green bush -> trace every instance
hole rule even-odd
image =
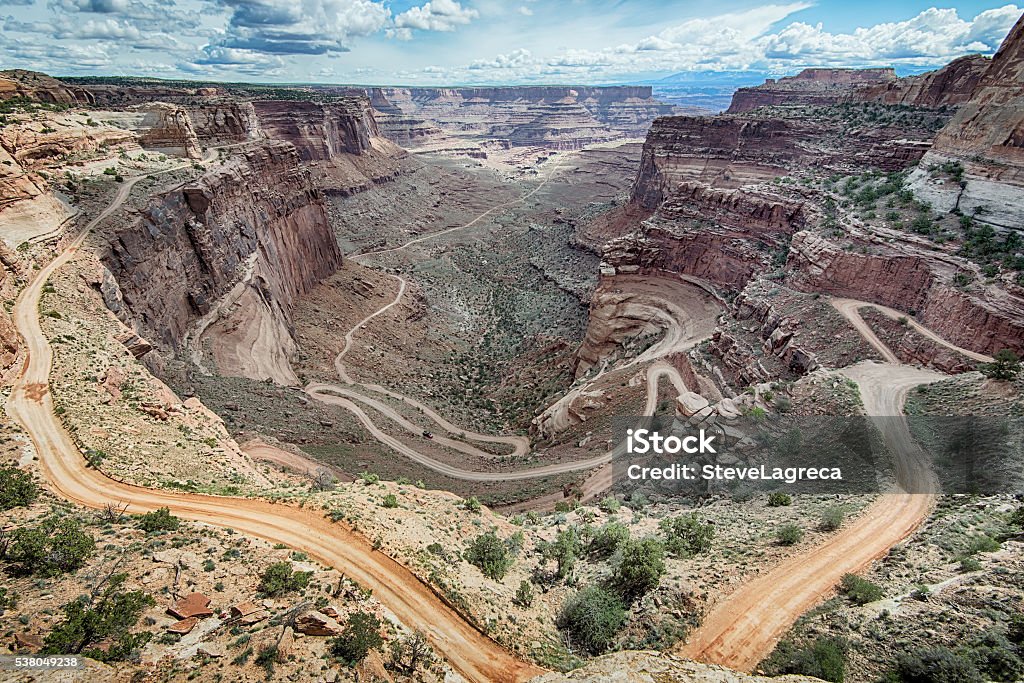
[[[513,559],[507,545],[492,531],[488,531],[476,537],[465,551],[464,556],[467,561],[479,568],[484,575],[495,580],[501,580],[506,574],[513,564]]]
[[[840,591],[856,604],[861,605],[876,601],[882,598],[884,593],[881,587],[863,578],[853,574],[847,573],[842,578],[840,586]]]
[[[530,607],[533,601],[534,595],[532,584],[526,580],[522,580],[516,592],[514,600],[515,603],[525,608]]]
[[[570,527],[559,532],[554,542],[540,542],[537,547],[544,560],[552,560],[557,563],[556,578],[565,579],[570,575],[575,565],[576,560],[582,551],[583,545],[576,527]]]
[[[381,622],[376,616],[365,612],[354,612],[349,617],[341,634],[330,641],[329,647],[331,654],[349,666],[354,666],[360,662],[366,657],[370,650],[380,648],[385,642],[380,634]]]
[[[481,512],[482,506],[479,500],[475,497],[470,497],[464,501],[464,508],[468,511],[475,513]]]
[[[386,494],[383,499],[381,505],[385,508],[392,509],[398,507],[398,502],[397,498],[395,494]]]
[[[147,632],[132,634],[128,631],[134,626],[145,609],[156,604],[152,597],[140,591],[124,592],[120,590],[126,578],[125,573],[111,576],[98,602],[92,605],[89,599],[84,597],[64,605],[64,622],[58,625],[46,636],[41,655],[82,653],[91,658],[106,662],[131,659],[151,638],[152,634]],[[110,637],[115,639],[110,649],[102,650],[89,647]]]
[[[630,532],[627,526],[619,522],[609,522],[598,529],[591,538],[588,549],[589,553],[596,558],[603,559],[611,556],[618,550],[621,545],[630,539]]]
[[[919,649],[913,652],[901,654],[889,679],[901,683],[981,683],[982,677],[973,662],[946,647],[929,647]]]
[[[162,531],[169,531],[178,529],[180,522],[179,518],[171,514],[169,508],[163,507],[157,510],[144,514],[139,518],[138,527],[147,532]]]
[[[787,674],[795,674],[814,677],[834,683],[844,683],[848,644],[845,639],[840,638],[822,637],[807,645],[800,647],[787,640],[780,643],[772,654],[762,665],[765,672],[773,676]]]
[[[820,528],[825,531],[835,531],[842,527],[845,517],[845,510],[841,507],[837,506],[828,508],[822,513],[820,521]]]
[[[696,513],[691,513],[669,518],[664,518],[659,523],[659,529],[663,536],[666,551],[671,555],[677,558],[687,558],[709,551],[714,537],[714,527],[709,524],[703,524],[698,519]]]
[[[976,640],[965,655],[988,680],[1004,682],[1015,682],[1024,681],[1024,663],[1015,645],[1005,635],[990,630]]]
[[[664,548],[660,541],[654,538],[650,537],[638,540],[630,540],[624,543],[613,559],[613,567],[609,585],[617,592],[624,602],[629,603],[641,597],[658,585],[665,570]]]
[[[91,535],[81,530],[78,521],[68,518],[59,519],[48,518],[36,527],[24,527],[16,529],[12,532],[5,558],[13,564],[16,573],[52,576],[77,570],[95,550],[95,542]]]
[[[271,565],[263,572],[258,589],[264,595],[273,597],[300,590],[307,587],[311,572],[293,571],[291,562],[281,561]]]
[[[556,625],[567,632],[572,646],[594,655],[600,654],[606,650],[627,617],[626,610],[619,598],[613,593],[599,586],[593,585],[576,592],[565,601],[556,621]]]
[[[5,511],[17,507],[26,506],[34,502],[38,495],[38,489],[30,474],[15,467],[2,467],[0,471],[0,509]]]
[[[776,538],[779,544],[787,546],[791,546],[797,544],[803,539],[804,533],[803,529],[799,525],[792,523],[788,523],[779,528],[776,533]]]
[[[619,500],[613,496],[607,496],[599,502],[598,507],[604,512],[610,514],[617,512],[620,508],[621,504]]]
[[[1008,349],[1003,349],[996,353],[994,357],[993,362],[980,365],[978,368],[985,376],[991,379],[1002,380],[1012,380],[1016,378],[1020,372],[1021,366],[1020,360],[1014,352]]]
[[[1000,550],[1000,543],[993,538],[985,534],[971,537],[968,546],[967,552],[971,555],[979,553],[988,553]]]
[[[1019,528],[1024,529],[1024,506],[1019,506],[1011,515],[1009,521],[1010,524]]]
[[[777,507],[790,506],[792,503],[792,498],[788,493],[777,491],[769,494],[767,503],[769,507]]]

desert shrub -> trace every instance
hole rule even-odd
[[[613,559],[613,568],[608,584],[617,592],[624,602],[629,603],[641,597],[651,590],[656,588],[665,569],[664,554],[664,547],[658,539],[650,537],[638,540],[629,540],[623,544]]]
[[[180,519],[171,514],[169,508],[163,507],[157,510],[144,514],[139,518],[138,527],[147,532],[176,530],[180,524]]]
[[[835,531],[842,527],[845,517],[845,510],[841,507],[837,506],[828,508],[822,513],[820,521],[820,528],[825,531]]]
[[[714,526],[702,523],[698,519],[696,513],[691,513],[663,519],[659,522],[659,529],[663,536],[665,549],[669,554],[677,558],[687,558],[710,550],[714,533]]]
[[[488,531],[476,537],[465,551],[464,556],[467,561],[479,568],[484,575],[495,580],[501,580],[513,564],[513,559],[507,545],[492,531]]]
[[[391,494],[389,493],[384,496],[381,503],[382,507],[390,509],[397,508],[398,506],[398,500],[395,494]]]
[[[537,547],[543,559],[556,562],[556,578],[565,579],[570,575],[578,557],[582,553],[583,545],[578,531],[575,526],[560,531],[553,542],[540,542]]]
[[[0,471],[0,510],[9,510],[16,507],[27,506],[36,500],[38,493],[38,489],[30,474],[15,467],[2,467]]]
[[[1002,380],[1012,380],[1016,378],[1020,372],[1021,366],[1020,360],[1014,352],[1008,349],[1003,349],[996,353],[993,359],[993,362],[980,365],[978,369],[987,377],[991,379]]]
[[[613,496],[607,496],[599,502],[598,507],[604,512],[610,514],[618,511],[621,505],[618,499]]]
[[[95,542],[91,535],[81,530],[78,521],[68,518],[61,519],[49,518],[34,527],[24,527],[16,529],[12,532],[5,556],[7,560],[13,564],[15,573],[53,576],[77,570],[95,550]]]
[[[856,575],[848,573],[843,576],[840,586],[840,591],[856,604],[861,605],[876,601],[882,598],[883,594],[882,588],[874,583]]]
[[[1012,682],[1024,680],[1024,663],[1014,643],[1001,633],[989,630],[973,643],[965,655],[989,681]]]
[[[358,611],[350,615],[341,634],[330,641],[329,647],[331,654],[349,666],[354,666],[363,660],[368,654],[370,650],[379,648],[385,642],[380,634],[381,622],[374,614]]]
[[[278,596],[303,589],[308,585],[311,572],[293,571],[291,562],[282,561],[270,565],[262,574],[258,590],[263,594],[271,597]]]
[[[122,661],[133,657],[149,640],[152,634],[146,632],[135,634],[129,632],[146,608],[156,604],[152,597],[140,591],[125,592],[121,590],[126,578],[125,574],[112,575],[98,601],[94,605],[86,596],[63,605],[64,621],[58,625],[46,636],[41,654],[82,654],[101,661]],[[90,646],[110,637],[114,638],[113,644],[107,649],[90,648]]]
[[[801,647],[788,640],[781,642],[769,658],[762,663],[763,670],[772,675],[795,674],[811,676],[835,683],[844,682],[848,644],[846,640],[841,638],[823,637]]]
[[[769,507],[777,507],[790,506],[792,503],[792,498],[788,493],[777,491],[769,494],[767,503]]]
[[[612,556],[622,544],[629,540],[630,536],[629,528],[624,524],[617,522],[609,522],[598,529],[591,538],[588,549],[592,556],[602,559]]]
[[[912,652],[902,654],[898,657],[896,665],[887,679],[898,683],[980,683],[983,678],[972,661],[945,647],[928,647],[918,649]]]
[[[803,539],[804,533],[803,529],[799,525],[792,523],[788,523],[779,528],[776,533],[776,538],[779,544],[787,546],[791,546],[797,544]]]
[[[534,593],[532,585],[528,580],[522,580],[515,594],[514,602],[523,607],[527,607],[531,606],[534,597]]]
[[[567,632],[572,645],[595,656],[605,651],[626,618],[626,610],[618,596],[602,587],[593,585],[576,592],[565,601],[556,621],[557,626]]]
[[[475,497],[470,497],[464,501],[463,505],[466,510],[475,513],[481,513],[482,505],[479,500]]]
[[[1000,543],[995,539],[985,534],[982,534],[977,536],[973,536],[969,541],[967,550],[968,554],[986,553],[1000,551]]]

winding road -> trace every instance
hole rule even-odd
[[[908,391],[915,386],[944,379],[947,375],[901,364],[896,355],[877,336],[858,313],[860,308],[873,307],[893,318],[905,317],[903,313],[874,304],[848,299],[832,299],[833,305],[865,339],[887,362],[866,361],[844,369],[840,372],[857,383],[866,414],[871,416],[896,460],[896,480],[900,490],[882,494],[859,518],[821,544],[787,560],[745,584],[715,606],[680,650],[682,656],[749,672],[768,655],[797,618],[831,594],[845,573],[858,573],[912,533],[926,519],[934,505],[939,488],[927,455],[911,436],[902,408]],[[939,344],[979,361],[991,361],[989,357],[955,346],[914,321],[908,320],[915,330]]]
[[[258,500],[197,495],[149,489],[119,482],[88,466],[80,451],[55,414],[49,383],[53,351],[40,325],[39,304],[42,290],[51,275],[74,258],[89,231],[116,211],[141,177],[126,182],[110,205],[88,225],[71,245],[37,274],[20,294],[11,314],[26,349],[23,367],[14,383],[6,407],[8,414],[24,429],[34,444],[41,472],[51,490],[63,498],[86,507],[101,508],[110,503],[127,503],[127,513],[142,513],[164,507],[183,518],[228,528],[275,543],[281,543],[305,552],[318,561],[341,572],[368,588],[405,626],[423,631],[434,648],[467,680],[481,682],[521,682],[543,672],[541,668],[519,660],[467,621],[429,586],[389,556],[373,549],[367,540],[339,523],[331,523],[318,511]]]

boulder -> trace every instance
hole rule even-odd
[[[193,592],[176,602],[168,608],[168,612],[179,619],[184,620],[192,617],[203,618],[213,616],[213,611],[208,607],[212,599],[198,592]]]
[[[691,391],[680,393],[677,399],[677,411],[684,416],[690,417],[709,407],[709,402],[701,395]]]
[[[306,635],[317,636],[336,636],[342,633],[343,627],[333,618],[318,611],[311,611],[299,617],[295,620],[295,631]]]
[[[199,617],[192,616],[178,621],[167,628],[168,632],[183,635],[190,633],[199,622]]]

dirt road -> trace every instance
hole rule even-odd
[[[914,531],[927,517],[934,504],[938,486],[929,465],[927,456],[911,436],[902,408],[907,392],[915,386],[945,378],[937,372],[890,363],[864,362],[841,371],[859,386],[866,414],[879,417],[875,422],[887,444],[897,457],[897,481],[903,490],[882,495],[855,521],[822,544],[789,559],[744,585],[715,606],[679,652],[686,657],[749,672],[768,654],[797,618],[832,593],[844,574],[861,571]]]
[[[888,362],[899,363],[898,358],[875,334],[860,315],[859,309],[869,307],[874,309],[895,320],[904,320],[910,327],[923,336],[944,347],[977,361],[984,362],[992,362],[994,358],[955,345],[945,340],[935,333],[901,312],[881,305],[843,298],[832,298],[831,303],[842,315],[848,319],[869,344],[875,348]]]
[[[227,498],[153,490],[118,482],[88,467],[84,458],[54,412],[48,381],[53,352],[40,324],[38,308],[42,289],[51,274],[73,259],[85,236],[84,232],[72,245],[40,272],[18,297],[12,316],[27,349],[25,363],[7,402],[7,412],[31,437],[39,460],[40,470],[53,492],[85,507],[101,508],[108,503],[128,504],[127,512],[140,513],[166,506],[177,516],[224,527],[307,552],[311,557],[346,574],[370,590],[405,626],[422,630],[439,653],[469,681],[524,681],[544,671],[538,667],[518,660],[458,614],[428,586],[390,557],[373,549],[365,539],[340,524],[332,523],[317,511],[256,500]],[[134,181],[128,181],[112,204],[87,227],[87,231],[114,212],[126,198]]]

